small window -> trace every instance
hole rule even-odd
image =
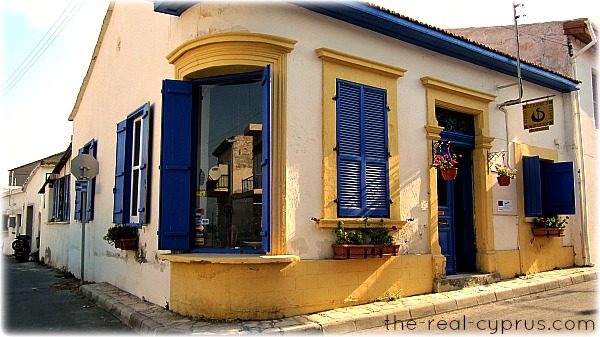
[[[2,230],[3,232],[8,231],[9,225],[9,216],[7,215],[3,215],[2,224]]]
[[[52,211],[50,214],[50,221],[55,222],[69,222],[69,214],[70,208],[69,204],[70,182],[70,175],[67,175],[56,179],[53,184],[53,191],[52,195],[53,205]]]
[[[147,221],[146,204],[147,176],[149,121],[150,104],[146,103],[128,116],[128,118],[117,124],[117,141],[114,198],[113,222],[140,226]]]
[[[523,157],[524,200],[525,204],[525,216],[530,217],[546,216],[556,214],[575,214],[575,196],[573,166],[573,162],[563,162],[555,163],[542,161],[538,156],[533,157]]]

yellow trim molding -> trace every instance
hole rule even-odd
[[[348,54],[327,48],[318,48],[316,51],[318,57],[325,61],[337,63],[346,66],[378,73],[381,75],[396,78],[403,77],[406,70],[401,68],[396,67]]]
[[[426,90],[427,113],[426,137],[429,149],[431,143],[440,139],[440,133],[444,130],[438,124],[435,114],[436,107],[446,108],[461,113],[474,115],[475,133],[475,148],[472,153],[473,165],[474,204],[476,245],[476,267],[479,272],[495,272],[497,268],[497,262],[495,258],[492,208],[493,204],[492,187],[493,182],[487,172],[487,151],[491,149],[494,138],[489,136],[489,105],[497,96],[430,77],[422,77],[421,81]],[[445,259],[441,252],[438,233],[438,213],[437,172],[435,168],[429,167],[429,225],[430,249],[433,260],[434,276],[440,278],[445,277]],[[433,162],[432,153],[428,150],[428,163]]]
[[[262,34],[243,32],[230,32],[204,36],[184,43],[168,54],[167,58],[175,67],[175,79],[181,80],[228,74],[246,71],[254,71],[264,68],[267,64],[271,64],[272,94],[271,110],[272,168],[272,175],[271,180],[279,183],[272,184],[271,219],[272,246],[271,255],[286,254],[285,192],[286,188],[286,108],[287,56],[293,49],[297,41],[282,37]]]
[[[323,82],[323,133],[323,218],[318,223],[318,228],[330,228],[337,226],[338,221],[341,220],[350,227],[355,228],[365,224],[359,218],[337,218],[337,205],[334,201],[337,197],[337,159],[335,150],[336,144],[336,101],[331,99],[336,95],[336,84],[337,78],[387,90],[387,103],[390,109],[388,116],[388,143],[390,155],[389,162],[389,176],[390,198],[394,207],[390,207],[390,218],[385,220],[388,226],[394,225],[399,226],[405,223],[401,218],[400,211],[400,184],[399,174],[400,168],[398,142],[398,128],[397,79],[403,75],[406,70],[326,48],[320,48],[316,50],[317,56],[322,59]]]

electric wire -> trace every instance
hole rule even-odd
[[[51,32],[69,7],[71,3],[70,2],[67,6],[55,21],[42,38],[23,60],[20,64],[6,81],[3,85],[3,90],[7,88],[4,88],[12,81],[16,74],[17,74],[21,71],[21,67],[25,64],[30,57],[36,50],[41,43],[44,42],[49,33]]]
[[[25,66],[12,81],[5,83],[5,89],[3,89],[2,96],[5,96],[22,79],[38,60],[42,57],[45,52],[62,32],[83,6],[84,2],[81,2],[78,7],[73,6],[67,15],[62,20],[59,25],[44,42],[38,51],[34,54],[33,58],[28,61]],[[53,26],[54,27],[57,21],[60,20],[66,10],[71,6],[72,1],[61,14]],[[43,41],[47,34],[46,33],[40,42]],[[30,55],[35,51],[35,47],[30,54]],[[28,59],[26,58],[23,62],[24,62]]]

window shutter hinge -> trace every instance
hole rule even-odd
[[[337,95],[335,96],[333,96],[332,99],[333,100],[337,101],[338,98]]]
[[[338,199],[334,199],[333,202],[337,204],[338,203]]]
[[[116,194],[116,187],[113,187],[113,194]]]
[[[391,111],[390,107],[388,106],[386,106],[386,109],[388,112]]]
[[[392,199],[389,199],[388,202],[389,204],[393,204],[393,203]]]

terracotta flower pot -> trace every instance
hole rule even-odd
[[[497,179],[499,186],[509,186],[511,182],[512,179],[510,177],[506,176],[498,176]]]
[[[453,180],[456,178],[458,170],[457,168],[448,168],[441,170],[441,171],[443,179],[447,181],[452,180]]]
[[[532,228],[533,236],[536,237],[544,237],[548,238],[553,237],[558,237],[565,236],[564,232],[565,228]]]
[[[331,244],[334,251],[334,259],[361,259],[366,258],[371,255],[372,250],[375,245],[369,244]]]
[[[134,250],[137,248],[138,238],[127,238],[123,239],[117,239],[115,242],[115,247],[124,250]]]
[[[376,244],[373,249],[372,251],[372,255],[375,256],[381,257],[386,256],[397,256],[399,252],[400,243],[395,243],[388,246],[384,245]]]

